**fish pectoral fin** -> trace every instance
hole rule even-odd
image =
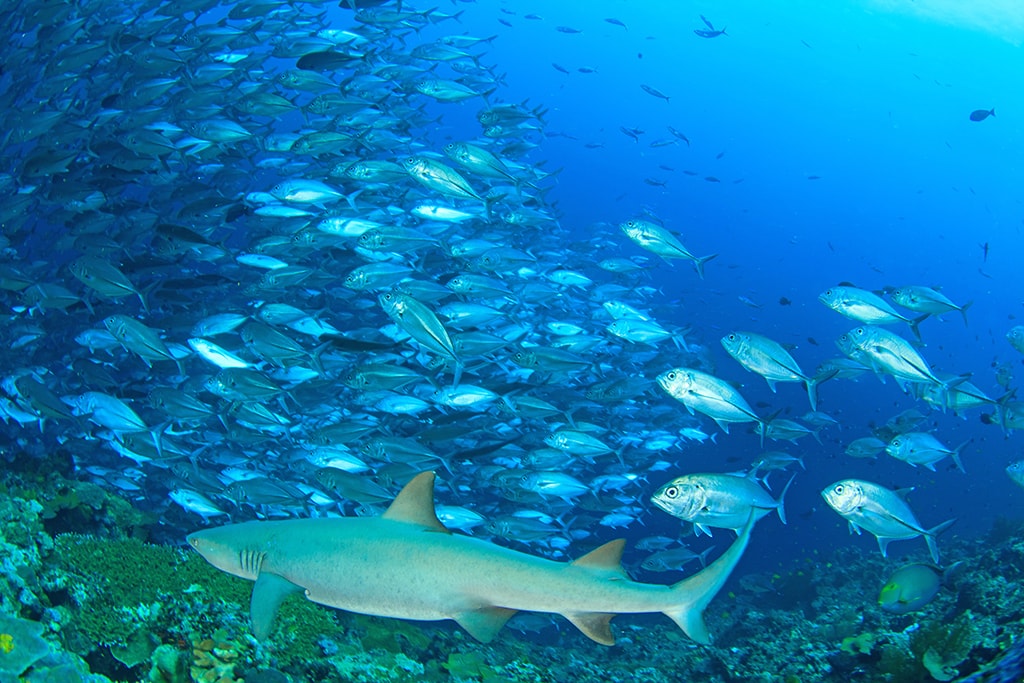
[[[610,627],[610,621],[616,615],[609,613],[585,612],[564,615],[573,625],[589,638],[597,643],[610,646],[616,643]]]
[[[302,587],[291,582],[279,575],[267,572],[261,572],[256,580],[251,598],[250,615],[253,633],[258,640],[265,640],[270,634],[274,618],[279,607],[288,595],[302,590]]]
[[[484,643],[490,642],[507,622],[518,610],[493,606],[481,608],[460,614],[453,619],[472,636],[477,640]]]

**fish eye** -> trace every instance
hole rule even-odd
[[[676,486],[671,486],[666,488],[664,492],[664,497],[673,499],[678,497],[679,493],[679,488]]]
[[[735,341],[736,337],[736,335],[734,334],[731,334],[727,336],[730,341]]]
[[[842,485],[838,485],[834,488],[834,492],[838,495],[841,495],[844,491],[844,486]]]
[[[671,381],[676,379],[677,375],[675,372],[671,372],[667,375],[667,379]]]
[[[827,289],[824,294],[826,295],[824,296],[831,296],[833,292],[832,291],[831,289]]]

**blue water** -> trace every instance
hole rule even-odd
[[[550,198],[582,241],[600,224],[616,225],[647,207],[696,254],[720,252],[701,282],[687,263],[670,266],[653,259],[651,286],[660,288],[676,323],[692,325],[717,362],[718,376],[740,384],[746,399],[803,414],[807,403],[800,385],[779,385],[778,395],[726,355],[716,340],[731,330],[755,331],[796,348],[791,352],[805,370],[839,354],[832,341],[857,325],[817,302],[817,294],[842,280],[872,290],[909,283],[938,287],[958,304],[974,300],[966,329],[956,313],[922,324],[923,354],[934,367],[949,372],[972,372],[972,381],[993,397],[1002,395],[993,366],[1011,362],[1019,375],[1021,358],[1003,337],[1021,312],[1019,258],[1024,249],[1020,154],[1024,134],[1013,118],[1024,102],[1010,67],[1020,59],[1021,17],[1014,7],[982,3],[963,13],[1000,16],[994,27],[939,3],[787,3],[784,8],[755,2],[689,3],[503,3],[517,15],[496,14],[491,4],[466,3],[462,23],[472,35],[499,34],[488,54],[509,83],[502,96],[548,107],[548,136],[539,155],[552,168],[565,167]],[[1021,492],[1002,470],[1020,455],[1019,434],[1007,437],[972,410],[961,417],[931,411],[926,424],[949,447],[971,439],[963,457],[967,475],[947,470],[948,460],[934,473],[882,456],[876,461],[851,460],[842,453],[846,444],[918,402],[900,392],[891,378],[883,385],[869,376],[822,385],[820,409],[841,421],[842,430],[826,429],[822,448],[808,439],[787,452],[804,454],[809,472],[800,474],[786,501],[790,519],[784,528],[773,518],[760,523],[745,563],[782,561],[849,543],[873,546],[870,535],[854,539],[818,495],[823,486],[843,477],[865,478],[893,488],[915,487],[910,501],[925,526],[956,517],[953,533],[972,536],[985,531],[996,516],[1021,517]],[[760,452],[756,436],[734,426],[731,434],[687,451],[679,466],[689,471],[726,471]],[[671,137],[667,125],[685,134],[693,144],[650,148],[650,141]],[[729,35],[708,39],[697,37],[701,13]],[[970,111],[995,107],[996,116],[981,122],[969,121]],[[670,97],[669,103],[646,94],[639,86],[647,83]],[[645,130],[638,144],[618,130],[620,126]],[[914,541],[892,545],[895,554],[917,550]],[[622,239],[621,255],[644,254]],[[555,31],[560,24],[583,30],[577,35]],[[629,30],[604,22],[606,16],[620,19]],[[644,178],[664,180],[667,187],[651,187]],[[597,68],[597,73],[576,73],[579,66]],[[738,295],[762,305],[752,310]],[[595,261],[613,254],[585,255]]]
[[[817,295],[843,281],[871,291],[905,284],[937,287],[958,305],[973,301],[967,327],[957,312],[923,322],[921,353],[936,370],[963,374],[992,398],[1007,393],[995,380],[998,366],[1011,365],[1018,387],[1023,357],[1004,338],[1023,313],[1022,304],[1024,101],[1019,74],[1024,12],[1010,3],[880,2],[488,2],[443,4],[440,11],[462,15],[408,34],[408,49],[446,35],[466,34],[495,40],[470,49],[502,79],[489,104],[525,102],[543,110],[544,132],[528,136],[538,147],[515,162],[558,173],[544,196],[569,238],[553,243],[539,232],[529,249],[543,256],[543,269],[565,266],[602,283],[619,282],[655,290],[642,303],[667,327],[688,327],[687,342],[705,347],[715,375],[735,385],[759,414],[798,418],[809,409],[801,384],[780,384],[777,393],[727,355],[718,340],[732,330],[756,332],[789,346],[805,372],[841,355],[833,342],[858,324],[824,307]],[[629,489],[643,513],[625,529],[582,525],[564,560],[615,537],[680,536],[685,527],[648,502],[655,489],[681,473],[742,471],[764,450],[784,450],[805,460],[785,501],[788,525],[772,514],[758,524],[736,576],[816,562],[849,545],[877,553],[874,537],[848,535],[846,523],[822,501],[820,490],[842,478],[862,478],[893,488],[913,488],[909,503],[926,529],[954,517],[958,523],[938,541],[940,549],[955,537],[980,538],[999,517],[1022,518],[1024,493],[1003,471],[1021,456],[1021,435],[981,421],[992,408],[942,413],[868,373],[855,380],[830,380],[819,388],[819,408],[841,424],[821,431],[822,442],[767,443],[741,423],[724,434],[708,419],[700,424],[715,440],[664,453],[669,469],[649,471],[624,457],[643,485]],[[67,271],[78,251],[52,251],[53,239],[73,230],[74,221],[51,202],[24,228],[9,235],[11,264],[86,297],[95,308],[28,313],[14,292],[2,292],[13,322],[40,322],[46,335],[6,357],[10,370],[30,364],[47,368],[44,381],[59,397],[95,388],[70,378],[70,361],[88,355],[72,338],[118,312],[165,331],[166,339],[183,345],[196,321],[222,307],[250,312],[259,295],[241,292],[259,276],[227,261],[167,263],[146,250],[152,243],[138,237],[135,201],[161,200],[146,208],[172,223],[187,198],[186,182],[204,177],[189,158],[180,196],[163,195],[159,163],[135,186],[106,178],[122,193],[105,208],[119,218],[110,235],[127,243],[122,268],[142,290],[163,277],[225,276],[222,290],[188,302],[192,290],[152,291],[150,316],[129,296],[117,303],[90,295]],[[882,455],[873,460],[851,460],[844,447],[910,407],[928,414],[923,427],[950,447],[969,441],[962,454],[966,474],[943,461],[935,473]],[[39,457],[72,441],[78,474],[118,491],[113,474],[127,465],[101,443],[111,435],[56,420],[44,430],[8,424],[9,454],[21,447]],[[157,422],[144,397],[153,386],[196,386],[215,370],[197,359],[186,358],[187,380],[164,360],[147,370],[138,358],[116,346],[110,355],[96,354],[123,383],[121,395]],[[446,104],[406,92],[400,95],[440,120],[413,130],[414,141],[437,153],[447,142],[479,139],[481,99]],[[160,465],[142,465],[138,491],[120,492],[163,519],[154,536],[177,543],[205,522],[167,502],[166,491],[179,483]],[[347,331],[388,325],[373,292],[322,300],[297,287],[279,300],[320,312]],[[716,253],[702,280],[687,261],[666,262],[630,243],[618,225],[640,216],[659,221],[697,255]],[[479,480],[475,463],[456,463],[457,492],[442,488],[441,502],[507,514],[517,507]],[[200,466],[223,469],[218,450],[237,455],[250,446],[210,421],[207,434],[182,436]],[[268,191],[291,167],[256,168],[239,163],[241,173],[220,189],[227,198]],[[605,363],[650,380],[674,364],[667,342],[656,360],[633,364],[630,359],[651,350],[623,345],[616,359],[597,352]],[[247,214],[219,235],[234,255],[277,229]],[[296,442],[307,440],[329,409],[301,402],[320,393],[296,390],[297,401],[273,406],[294,411]],[[270,439],[249,466],[272,477],[293,477],[280,444]],[[604,335],[599,302],[570,289],[572,321]],[[616,278],[595,265],[610,257],[644,258],[650,267],[640,279]],[[465,266],[440,251],[425,259],[423,278],[441,282]],[[623,405],[579,413],[613,425],[610,441],[625,444]],[[917,538],[890,546],[890,564],[926,557],[924,542]],[[348,251],[317,259],[316,266],[340,275],[362,262]],[[514,369],[506,357],[480,371],[481,384],[502,385]],[[656,388],[631,409],[642,418],[647,407],[685,408]],[[325,6],[331,27],[364,30],[348,10]],[[725,548],[733,532],[717,529],[712,540],[686,538],[694,549]],[[294,133],[304,122],[295,112],[258,129]],[[515,315],[538,324],[555,319],[547,309],[526,306]],[[550,426],[537,420],[522,430],[534,448]],[[49,179],[18,180],[15,167],[6,169],[23,195]],[[356,392],[338,389],[338,405],[360,409]],[[422,424],[395,419],[399,434],[414,437]],[[702,15],[727,34],[702,39]],[[294,60],[273,58],[263,64],[272,75]],[[968,118],[972,111],[995,108],[996,115],[978,123]],[[388,154],[376,149],[370,156],[400,160],[414,148]],[[34,147],[12,144],[11,156],[21,161]],[[673,138],[671,126],[690,142],[651,146]],[[230,510],[235,521],[255,516],[246,508]],[[645,555],[629,549],[626,564],[635,566]],[[644,575],[643,580],[663,583],[678,575]],[[789,476],[771,475],[776,496]],[[577,471],[585,481],[607,465]],[[73,92],[97,96],[83,80]],[[569,378],[564,385],[580,393],[587,387]],[[101,110],[87,99],[82,117]],[[641,84],[657,89],[668,101],[643,91]],[[204,21],[220,17],[227,8],[214,8]],[[516,236],[515,230],[499,225],[497,234]],[[620,129],[642,129],[636,141]],[[20,82],[8,72],[0,83]],[[889,329],[909,338],[903,325]]]

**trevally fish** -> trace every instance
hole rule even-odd
[[[729,354],[748,370],[764,377],[772,391],[776,392],[776,382],[804,382],[812,411],[817,410],[817,399],[816,388],[819,383],[831,377],[827,374],[811,377],[807,376],[785,348],[780,344],[764,336],[748,332],[732,332],[721,338],[722,345]]]
[[[907,432],[895,436],[887,445],[885,450],[891,456],[914,466],[922,465],[931,471],[935,471],[935,464],[947,457],[951,457],[957,468],[965,472],[960,456],[961,451],[970,441],[966,441],[953,449],[949,449],[932,435],[926,432]]]
[[[664,391],[677,400],[684,404],[691,414],[695,411],[706,415],[715,421],[724,432],[728,433],[729,423],[754,421],[760,424],[765,423],[754,411],[740,394],[732,386],[716,377],[700,371],[686,368],[676,368],[658,375],[657,381]]]
[[[830,507],[848,521],[852,532],[859,533],[863,529],[876,536],[883,557],[887,556],[887,546],[891,541],[909,539],[923,535],[934,563],[939,563],[939,553],[935,541],[936,537],[951,526],[955,520],[949,520],[929,529],[923,528],[904,499],[897,492],[868,481],[853,479],[845,479],[826,487],[821,494]]]
[[[696,256],[686,249],[676,236],[666,229],[651,222],[640,219],[631,219],[621,224],[621,230],[639,246],[668,260],[676,258],[683,258],[692,261],[700,277],[704,278],[704,266],[706,262],[718,256],[716,253],[701,257]]]
[[[698,532],[711,535],[710,527],[731,529],[737,532],[752,520],[757,520],[774,510],[782,522],[786,523],[785,511],[783,506],[785,495],[795,476],[790,478],[779,497],[775,499],[756,482],[751,473],[747,475],[704,473],[684,475],[676,478],[661,487],[651,498],[652,503],[666,512],[682,520],[693,523]]]
[[[890,293],[891,298],[899,305],[919,313],[938,316],[951,311],[959,311],[963,318],[966,327],[968,323],[967,311],[974,302],[969,302],[958,306],[936,289],[928,287],[911,285],[893,289]]]
[[[833,310],[847,317],[867,325],[889,324],[896,322],[903,322],[909,325],[916,338],[920,339],[918,324],[926,318],[928,313],[914,320],[900,314],[878,295],[870,291],[851,286],[838,285],[825,290],[818,297],[821,302]]]
[[[888,374],[900,380],[913,383],[931,383],[937,385],[943,392],[943,403],[946,392],[967,380],[970,375],[958,375],[944,380],[937,377],[927,362],[905,339],[880,327],[867,325],[856,328],[841,336],[837,342],[838,348],[853,359],[868,364],[878,373]]]

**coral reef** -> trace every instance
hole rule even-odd
[[[21,676],[31,682],[103,683],[109,680],[157,683],[283,683],[306,680],[340,683],[360,681],[407,682],[544,683],[570,679],[582,683],[679,680],[681,676],[710,683],[738,682],[791,683],[832,680],[926,683],[976,674],[1024,635],[1024,526],[1002,523],[981,543],[946,539],[945,553],[970,565],[922,611],[900,615],[882,611],[874,598],[896,560],[844,547],[825,562],[807,557],[745,582],[738,579],[709,609],[706,617],[717,641],[711,646],[696,646],[666,619],[655,616],[620,617],[613,624],[619,643],[610,649],[596,645],[560,620],[533,615],[486,647],[475,642],[453,624],[415,623],[335,612],[295,596],[284,603],[272,637],[265,644],[252,640],[247,622],[252,583],[222,573],[188,550],[144,543],[142,519],[104,500],[96,488],[75,486],[56,476],[37,480],[59,487],[58,491],[0,484],[22,494],[0,497],[0,566],[5,578],[0,587],[0,678]],[[52,537],[47,528],[73,528],[79,516],[105,536],[62,533]]]
[[[41,636],[43,625],[39,623],[0,615],[0,674],[19,676],[50,652],[50,645]]]

